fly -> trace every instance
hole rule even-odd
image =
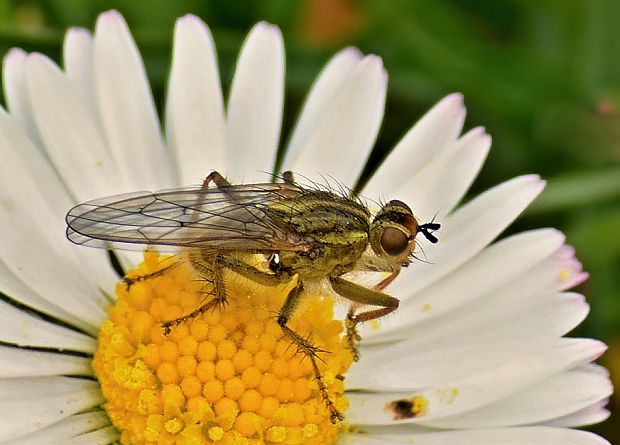
[[[397,200],[388,201],[373,217],[367,207],[359,200],[326,190],[303,187],[295,182],[291,172],[283,173],[281,183],[233,185],[217,172],[211,172],[200,187],[118,195],[77,205],[69,211],[66,218],[68,239],[77,244],[109,249],[142,250],[147,246],[156,246],[161,251],[185,251],[190,264],[198,275],[213,282],[212,297],[191,313],[161,324],[166,334],[175,326],[227,301],[223,275],[226,270],[232,271],[260,285],[275,286],[297,280],[278,313],[277,322],[285,334],[312,363],[319,389],[330,411],[332,423],[343,419],[328,395],[317,364],[319,348],[287,326],[306,288],[327,282],[334,292],[350,301],[351,305],[346,319],[347,339],[357,361],[357,324],[384,316],[398,308],[399,300],[382,292],[412,260],[418,233],[434,244],[439,240],[432,233],[440,228],[439,223],[420,224],[407,204]],[[352,271],[376,271],[390,273],[385,279],[371,289],[344,279],[343,275]],[[268,271],[259,269],[243,260],[252,254],[263,254],[268,260]],[[128,285],[150,277],[124,278]]]

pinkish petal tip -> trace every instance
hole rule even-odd
[[[100,14],[97,20],[97,25],[99,26],[104,25],[102,26],[117,27],[127,27],[126,22],[123,16],[116,10],[110,10]]]
[[[204,22],[197,16],[193,14],[189,13],[177,19],[177,24],[186,24],[203,26]]]
[[[377,55],[373,54],[370,54],[365,57],[364,56],[364,61],[370,65],[375,66],[378,68],[383,68],[383,62],[381,57]]]
[[[99,15],[99,19],[112,20],[117,20],[119,19],[124,20],[123,17],[118,10],[113,9],[104,12]]]
[[[589,279],[590,275],[588,272],[582,272],[578,274],[573,283],[571,287],[577,286],[584,283],[585,282]]]
[[[69,27],[67,31],[67,35],[76,35],[82,37],[90,37],[91,34],[89,30],[85,28],[81,27]]]
[[[348,58],[359,60],[361,60],[363,56],[362,52],[356,47],[347,47],[341,50],[337,55],[341,55]]]
[[[7,62],[11,62],[15,60],[21,59],[23,60],[27,55],[27,54],[23,49],[14,47],[10,49],[7,53],[4,58],[6,63]]]
[[[265,21],[260,21],[255,24],[251,31],[252,32],[260,31],[261,32],[267,32],[281,34],[280,30],[278,26]]]
[[[473,128],[468,132],[471,136],[476,137],[488,136],[486,133],[486,128],[483,126],[478,126]]]
[[[440,103],[447,103],[453,106],[460,107],[464,108],[464,97],[463,93],[457,92],[448,95],[441,99]]]
[[[589,359],[592,361],[596,360],[600,357],[607,351],[608,347],[606,344],[600,341],[596,340],[592,340],[593,346],[592,345],[593,352]]]

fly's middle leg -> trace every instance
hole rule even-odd
[[[335,424],[338,420],[343,421],[344,417],[337,409],[330,397],[318,366],[318,353],[327,352],[312,344],[308,339],[303,337],[288,326],[288,322],[293,314],[298,304],[300,296],[303,290],[303,284],[299,280],[296,287],[291,290],[279,312],[277,322],[284,333],[292,342],[297,348],[298,352],[302,354],[310,360],[313,368],[319,391],[330,413],[330,421]]]
[[[360,357],[359,352],[357,346],[361,340],[361,337],[357,329],[357,324],[355,312],[355,307],[351,306],[349,310],[345,319],[345,336],[348,348],[351,352],[353,357],[353,361],[358,362]]]

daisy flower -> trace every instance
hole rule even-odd
[[[41,54],[12,49],[3,60],[3,83],[8,111],[0,111],[1,186],[0,299],[0,444],[333,444],[606,444],[602,437],[572,428],[603,421],[609,413],[603,408],[612,390],[606,370],[592,362],[606,350],[597,340],[563,337],[583,320],[589,309],[582,295],[566,291],[587,278],[562,234],[553,229],[530,230],[493,242],[542,190],[545,183],[535,174],[511,179],[460,205],[488,152],[492,140],[480,126],[462,134],[465,111],[461,95],[453,94],[440,101],[406,133],[361,192],[370,202],[396,198],[409,203],[420,221],[435,219],[443,224],[438,245],[424,244],[426,259],[404,270],[387,291],[402,301],[399,310],[362,330],[361,361],[353,364],[330,298],[310,297],[291,325],[322,348],[320,368],[327,395],[347,419],[333,424],[308,360],[300,360],[272,318],[288,290],[258,286],[234,276],[226,278],[230,305],[201,314],[163,335],[161,323],[199,306],[201,294],[185,267],[162,271],[162,258],[152,251],[139,258],[118,253],[130,277],[160,272],[129,287],[119,282],[105,251],[74,246],[65,239],[64,213],[76,203],[114,194],[200,183],[209,171],[218,170],[234,183],[265,182],[265,172],[274,171],[283,113],[284,47],[278,27],[257,23],[242,46],[226,105],[223,99],[214,44],[207,26],[194,15],[176,21],[163,134],[139,53],[123,18],[115,11],[100,15],[94,32],[71,28],[65,37],[63,69]],[[354,187],[374,143],[383,117],[387,77],[380,58],[349,47],[334,56],[320,73],[307,98],[286,149],[281,171],[291,170],[313,181],[332,176],[345,186]],[[377,278],[357,273],[355,279],[370,286]]]

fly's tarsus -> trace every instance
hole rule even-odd
[[[346,338],[348,348],[351,352],[353,357],[353,361],[357,362],[360,359],[358,345],[361,340],[361,336],[359,334],[357,330],[357,323],[354,311],[352,307],[348,312],[345,320]]]
[[[282,317],[278,317],[278,323],[285,334],[297,348],[297,352],[310,360],[319,392],[330,413],[330,421],[334,424],[338,421],[344,420],[344,415],[338,411],[334,403],[331,399],[326,385],[323,380],[317,361],[324,361],[317,355],[320,353],[327,353],[328,351],[322,349],[312,344],[308,339],[304,338],[287,326],[287,320]]]
[[[175,262],[156,271],[148,274],[140,275],[132,277],[125,276],[122,280],[126,287],[126,290],[130,290],[131,286],[139,282],[140,282],[156,278],[164,274],[164,273],[177,266],[177,263]]]
[[[182,324],[191,319],[193,319],[204,313],[210,309],[215,309],[219,307],[223,307],[227,302],[216,299],[213,299],[203,304],[196,309],[190,313],[173,320],[165,321],[161,323],[165,336],[168,336],[171,332],[172,328]]]

